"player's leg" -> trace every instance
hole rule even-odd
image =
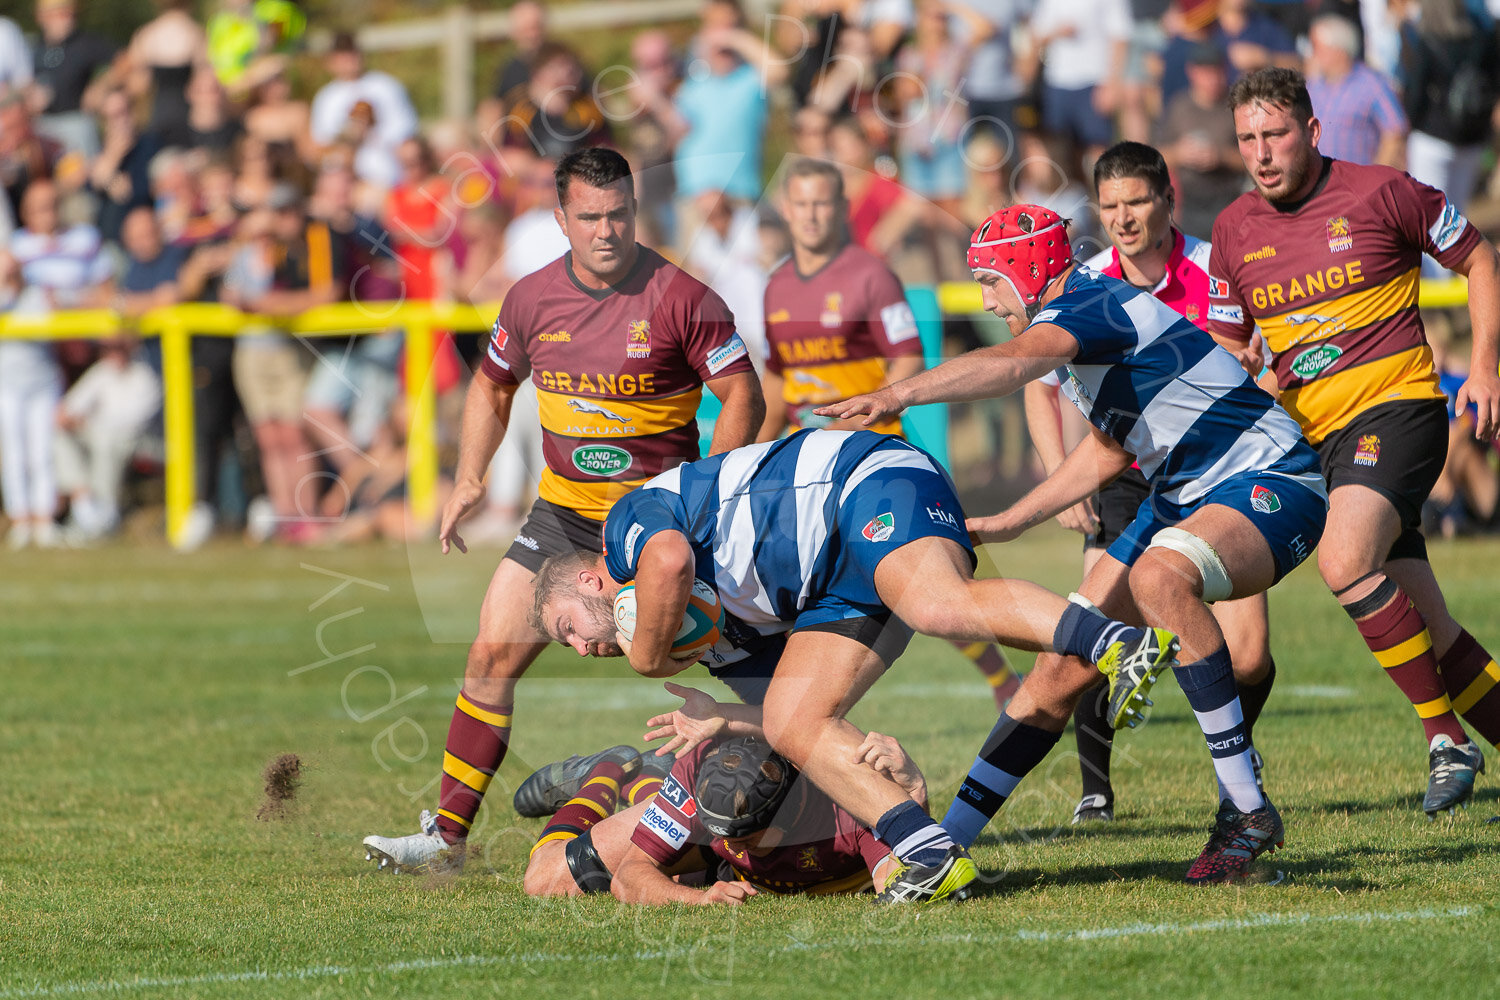
[[[769,743],[849,813],[874,830],[904,865],[889,881],[881,899],[901,901],[966,897],[978,874],[972,862],[894,779],[863,764],[858,751],[865,734],[846,720],[845,715],[887,668],[888,659],[876,650],[882,623],[872,617],[831,622],[792,632],[765,697],[763,724]],[[903,646],[906,632],[897,623],[887,627],[899,630]]]
[[[950,640],[951,645],[971,661],[990,687],[998,710],[1003,710],[1018,689],[1022,678],[1016,672],[1000,647],[996,644],[977,641]]]
[[[1438,658],[1440,673],[1454,710],[1477,732],[1494,746],[1500,746],[1500,667],[1493,656],[1452,617],[1424,551],[1424,557],[1391,559],[1384,566],[1386,574],[1400,585],[1427,623]]]
[[[624,785],[639,768],[639,758],[629,763],[629,769],[616,759],[600,759],[589,771],[576,794],[559,807],[543,829],[530,854],[523,880],[524,891],[531,896],[579,895],[585,892],[609,891],[607,874],[601,877],[590,863],[597,855],[600,834],[608,838],[608,826],[619,826],[612,822]],[[633,820],[624,833],[628,839]],[[575,843],[582,837],[584,844]]]
[[[1274,684],[1276,669],[1271,653],[1267,595],[1263,593],[1240,599],[1220,601],[1212,605],[1212,611],[1223,633],[1231,656],[1232,668],[1243,714],[1246,738],[1251,744],[1251,760],[1258,782],[1262,778],[1263,761],[1254,741],[1254,729]]]

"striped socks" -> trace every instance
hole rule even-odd
[[[612,761],[602,761],[592,769],[576,795],[559,808],[549,821],[531,850],[531,854],[549,842],[574,840],[596,823],[613,814],[621,795],[621,784],[625,773],[619,763]]]
[[[1264,806],[1265,801],[1257,786],[1251,759],[1252,746],[1247,733],[1227,647],[1223,646],[1204,660],[1174,667],[1174,673],[1197,719],[1212,756],[1221,799],[1229,799],[1239,812],[1251,812]]]
[[[890,848],[893,854],[902,862],[924,866],[935,866],[942,863],[948,849],[954,842],[945,829],[934,822],[916,802],[908,801],[889,810],[878,820],[875,829],[876,837]]]
[[[460,691],[446,741],[437,823],[445,841],[451,845],[466,838],[488,787],[506,752],[511,723],[512,706],[493,706],[475,700]]]
[[[1078,595],[1070,595],[1069,603],[1060,618],[1054,634],[1053,647],[1058,654],[1079,657],[1091,663],[1096,663],[1115,641],[1129,641],[1139,637],[1143,631],[1106,617],[1090,605],[1086,607],[1076,602]]]
[[[1015,720],[1003,712],[972,766],[942,821],[942,826],[956,842],[966,848],[970,846],[1024,777],[1042,761],[1061,736]]]
[[[1440,660],[1441,675],[1454,710],[1479,734],[1493,745],[1500,745],[1500,668],[1493,657],[1466,631],[1461,631],[1459,636]]]

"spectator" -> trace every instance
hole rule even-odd
[[[499,144],[503,150],[518,152],[521,162],[530,157],[555,159],[575,150],[608,142],[611,135],[605,117],[586,86],[583,67],[574,51],[558,42],[547,42],[535,56],[533,74],[526,84],[507,98],[508,112],[497,124]]]
[[[1186,62],[1188,54],[1205,41],[1219,43],[1215,37],[1215,18],[1218,7],[1218,0],[1182,0],[1170,6],[1162,21],[1167,38],[1161,53],[1156,60],[1159,64],[1155,70],[1156,94],[1149,102],[1157,116],[1170,106],[1175,97],[1187,89]]]
[[[742,10],[735,0],[708,0],[701,9],[700,29],[693,41],[692,60],[675,100],[677,117],[672,126],[677,139],[675,165],[678,202],[678,246],[685,250],[696,236],[702,221],[696,199],[704,191],[720,191],[733,200],[753,203],[760,198],[763,143],[768,110],[766,84],[777,85],[785,78],[786,68],[754,33],[745,30]]]
[[[735,329],[745,343],[758,372],[763,366],[766,347],[764,300],[767,273],[761,266],[761,229],[757,210],[748,205],[734,203],[716,192],[705,192],[700,195],[699,211],[705,221],[685,261],[685,269],[719,294],[735,319]]]
[[[64,152],[57,141],[37,133],[22,92],[16,91],[0,93],[0,182],[3,186],[12,218],[18,217],[22,198],[31,183],[39,179],[52,179]]]
[[[110,88],[102,99],[101,109],[102,129],[102,149],[89,168],[88,183],[98,200],[97,225],[105,241],[114,242],[118,240],[124,217],[132,208],[151,203],[149,166],[161,147],[158,137],[153,133],[141,134],[137,126],[129,95],[122,87]]]
[[[979,132],[968,144],[965,150],[967,177],[966,192],[958,217],[971,232],[976,229],[991,215],[1010,204],[1008,161],[1012,150],[1003,145],[1001,137],[989,132]]]
[[[118,529],[121,513],[120,495],[126,472],[161,407],[162,392],[159,374],[138,356],[134,339],[124,334],[100,342],[100,357],[64,395],[57,413],[58,434],[55,441],[57,480],[60,491],[69,499],[70,541],[88,543],[104,538]]]
[[[293,0],[223,0],[221,7],[207,22],[207,49],[212,68],[221,84],[239,94],[255,80],[254,67],[262,57],[285,52],[306,32],[306,17]]]
[[[1405,169],[1408,122],[1400,102],[1386,80],[1359,60],[1359,41],[1355,25],[1340,16],[1320,16],[1313,21],[1309,31],[1311,51],[1308,61],[1307,85],[1315,114],[1323,126],[1318,146],[1323,155],[1359,164],[1380,164]]]
[[[682,65],[667,34],[659,30],[646,30],[637,35],[631,43],[631,75],[618,108],[605,108],[612,122],[624,122],[625,155],[630,162],[637,186],[639,239],[647,245],[670,245],[675,239],[674,203],[676,187],[672,161],[676,135],[671,124],[677,118],[672,102],[682,79]]]
[[[1160,105],[1154,98],[1155,67],[1159,62],[1167,42],[1163,21],[1171,0],[1129,0],[1132,25],[1122,77],[1119,118],[1122,139],[1145,143],[1150,130],[1150,122],[1160,110]]]
[[[1080,161],[1076,147],[1065,136],[1026,134],[1021,140],[1021,158],[1014,173],[1011,202],[1038,205],[1052,210],[1068,222],[1068,232],[1078,258],[1085,259],[1105,247],[1098,225],[1097,214],[1078,171]]]
[[[1026,91],[1026,81],[1022,78],[1015,56],[1015,33],[1025,28],[1035,0],[951,0],[955,14],[967,10],[986,22],[988,31],[969,41],[975,45],[964,86],[964,95],[967,100],[971,130],[960,138],[967,140],[972,132],[987,130],[1002,136],[1002,144],[1014,152],[1017,129],[1034,128],[1039,124],[1033,119],[1023,121],[1019,114]],[[967,32],[970,21],[964,16],[960,21],[960,34]]]
[[[244,115],[244,129],[257,136],[269,145],[283,149],[286,155],[295,157],[304,163],[315,163],[317,150],[310,132],[311,111],[309,103],[293,98],[285,57],[269,57],[263,64],[263,71],[258,73],[251,91],[251,103]]]
[[[511,54],[500,67],[492,84],[490,95],[480,102],[476,117],[481,134],[493,134],[496,126],[511,110],[510,102],[530,80],[537,65],[537,57],[547,39],[547,17],[545,5],[534,0],[519,0],[509,10],[509,29],[514,48]]]
[[[829,135],[833,118],[824,109],[809,105],[796,110],[793,115],[793,144],[797,155],[819,158],[829,158]]]
[[[897,150],[901,180],[910,192],[934,204],[945,217],[955,216],[966,182],[961,146],[966,120],[960,96],[974,46],[994,31],[991,24],[970,8],[944,0],[919,0],[915,33],[896,58],[895,94],[902,111]],[[962,23],[963,32],[950,29],[950,9],[952,20]]]
[[[17,24],[9,17],[0,16],[0,94],[22,91],[33,82],[33,64],[25,38]]]
[[[301,427],[308,374],[309,354],[284,334],[259,328],[237,339],[233,363],[235,384],[259,447],[267,496],[253,505],[246,531],[252,541],[262,541],[274,535],[290,543],[306,542],[315,532],[310,520],[318,499],[307,489],[317,477]],[[225,276],[221,298],[244,311],[285,318],[340,299],[349,289],[343,242],[334,239],[325,223],[308,221],[300,193],[283,182],[271,192],[265,213],[253,212],[246,219],[246,239]]]
[[[1413,127],[1408,139],[1409,171],[1416,179],[1444,191],[1450,203],[1462,213],[1478,184],[1480,161],[1493,133],[1492,120],[1500,93],[1500,48],[1493,22],[1480,25],[1462,0],[1422,0],[1420,22],[1403,28],[1401,61],[1404,79],[1404,110]]]
[[[161,13],[134,32],[121,64],[127,89],[134,98],[150,97],[150,111],[145,130],[156,134],[165,145],[187,146],[191,140],[188,127],[189,106],[186,91],[196,69],[208,66],[206,31],[191,15],[192,0],[155,0]]]
[[[1228,81],[1231,85],[1241,77],[1263,67],[1273,65],[1296,69],[1301,65],[1292,34],[1281,23],[1264,13],[1271,8],[1262,1],[1261,9],[1257,9],[1253,0],[1220,0],[1218,22],[1211,39],[1224,51],[1228,61]]]
[[[97,81],[113,62],[117,48],[110,42],[77,28],[77,9],[74,0],[37,0],[36,17],[40,33],[34,53],[34,75],[32,107],[38,117],[38,130],[57,140],[66,149],[91,159],[99,150],[98,129],[89,112],[96,108],[101,93]]]
[[[134,208],[126,217],[122,227],[121,238],[127,261],[113,303],[114,308],[127,317],[138,317],[153,309],[174,304],[180,300],[178,276],[190,253],[186,246],[166,244],[157,215],[149,206]]]
[[[215,74],[207,68],[200,68],[194,73],[187,90],[188,112],[186,134],[188,148],[216,154],[229,154],[244,130],[242,122],[229,106],[227,94]]]
[[[1091,163],[1114,138],[1113,114],[1118,110],[1131,26],[1128,0],[1039,0],[1031,21],[1034,50],[1042,62],[1043,98],[1042,129],[1067,137],[1084,150]]]
[[[849,209],[847,222],[851,239],[866,250],[888,260],[908,241],[919,237],[924,212],[921,203],[894,181],[876,172],[873,150],[858,122],[851,118],[843,118],[833,124],[828,135],[831,157],[840,165]],[[893,264],[899,276],[907,280]]]
[[[1187,62],[1188,90],[1178,95],[1167,109],[1155,139],[1171,171],[1176,191],[1176,223],[1183,232],[1207,241],[1216,215],[1244,190],[1243,164],[1240,160],[1232,117],[1224,113],[1224,101],[1227,94],[1227,73],[1223,55],[1219,47],[1205,41],[1190,54]]]
[[[205,161],[204,154],[173,148],[163,150],[151,159],[148,170],[154,214],[167,240],[174,243],[180,241],[199,209],[198,175]],[[121,243],[127,238],[122,224]]]
[[[889,60],[914,22],[911,0],[785,0],[774,26],[777,47],[797,65],[790,81],[798,106],[816,105],[833,115],[840,108],[849,113],[871,98],[869,86],[878,77],[880,65]]]
[[[362,55],[353,34],[346,31],[335,36],[325,64],[333,78],[315,94],[310,111],[311,138],[321,147],[331,146],[348,132],[356,148],[354,167],[357,177],[382,189],[388,189],[401,178],[395,151],[399,144],[414,135],[417,129],[417,116],[403,85],[387,73],[365,69]]]
[[[402,143],[397,152],[403,177],[391,190],[387,199],[383,224],[391,236],[396,257],[401,266],[402,298],[413,301],[431,301],[435,292],[434,260],[438,251],[453,235],[457,218],[452,201],[448,181],[436,172],[431,148],[425,139],[413,138]]]
[[[0,488],[11,527],[8,542],[12,549],[32,544],[47,547],[59,542],[54,522],[57,498],[52,441],[62,380],[50,343],[0,338]],[[64,227],[59,212],[59,191],[50,180],[36,180],[25,190],[21,214],[22,227],[13,234],[9,248],[21,289],[12,309],[17,315],[44,316],[52,311],[102,306],[107,299],[111,266],[96,229],[86,225]]]
[[[444,277],[440,296],[449,301],[465,302],[480,305],[499,302],[514,282],[501,267],[505,249],[506,215],[498,203],[492,201],[475,205],[464,210],[458,222],[458,239],[445,248],[447,258],[439,273]]]

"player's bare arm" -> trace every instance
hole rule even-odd
[[[660,714],[647,720],[648,730],[642,738],[647,742],[668,740],[654,752],[659,756],[671,755],[683,757],[704,741],[749,736],[764,737],[761,706],[718,702],[710,694],[666,680],[664,684],[667,691],[683,699],[683,705],[671,712]]]
[[[742,882],[717,882],[704,891],[679,884],[671,877],[676,871],[662,868],[633,842],[628,846],[611,882],[611,893],[621,902],[645,905],[660,905],[675,902],[703,905],[721,903],[737,905],[758,892],[752,885]],[[678,864],[695,864],[696,852],[691,853]]]
[[[1476,439],[1487,442],[1500,434],[1500,260],[1493,245],[1487,240],[1482,240],[1457,269],[1468,278],[1468,301],[1473,334],[1469,376],[1457,393],[1456,406],[1461,413],[1471,403],[1477,408]]]
[[[784,379],[782,375],[767,371],[761,381],[765,399],[774,401],[766,406],[766,413],[756,438],[757,442],[775,441],[787,428],[786,409],[784,403]]]
[[[863,427],[897,415],[908,407],[925,403],[970,401],[1007,395],[1039,376],[1058,367],[1077,354],[1077,342],[1059,326],[1043,323],[1030,327],[1006,343],[978,349],[871,393],[819,408],[815,412],[821,415],[844,419],[864,414]]]
[[[637,617],[633,641],[621,643],[634,670],[646,677],[668,677],[685,670],[692,662],[673,660],[668,655],[686,609],[694,577],[695,559],[688,538],[679,532],[667,530],[653,535],[643,546],[636,573]]]
[[[967,528],[982,541],[1008,542],[1038,524],[1042,523],[1094,493],[1129,467],[1134,457],[1102,433],[1095,431],[1069,454],[1056,471],[1009,509],[991,517],[969,518]]]
[[[1059,387],[1040,380],[1035,380],[1024,386],[1023,397],[1027,424],[1033,443],[1047,476],[1052,475],[1063,462],[1067,453],[1062,430],[1062,412]],[[1098,530],[1099,522],[1090,497],[1058,514],[1057,520],[1064,528],[1084,534],[1089,534]]]
[[[505,434],[515,393],[515,386],[502,384],[482,375],[472,379],[466,396],[454,488],[442,512],[439,537],[442,554],[448,553],[451,545],[466,553],[468,548],[456,530],[458,522],[485,496],[484,475]]]
[[[709,380],[705,384],[721,403],[722,410],[714,425],[709,454],[716,455],[754,442],[765,420],[767,407],[759,378],[752,370]]]

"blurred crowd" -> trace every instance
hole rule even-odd
[[[768,272],[789,246],[773,195],[786,154],[830,159],[845,175],[849,238],[884,258],[908,286],[969,280],[963,257],[969,231],[992,212],[1016,201],[1040,203],[1071,219],[1081,255],[1109,245],[1090,201],[1089,169],[1101,149],[1122,137],[1156,144],[1173,171],[1179,229],[1207,240],[1216,214],[1248,186],[1223,98],[1238,75],[1271,63],[1306,71],[1328,156],[1400,166],[1463,204],[1489,198],[1500,69],[1499,0],[803,0],[702,2],[695,25],[632,27],[625,62],[595,66],[549,28],[547,5],[528,0],[511,4],[503,61],[470,120],[421,122],[406,87],[334,24],[330,42],[309,51],[307,18],[293,0],[158,0],[156,16],[120,40],[79,29],[79,0],[36,0],[34,25],[0,20],[0,304],[15,319],[98,306],[131,318],[177,302],[218,302],[274,318],[341,301],[364,308],[374,335],[300,340],[269,326],[193,341],[196,498],[182,542],[198,545],[220,527],[295,544],[406,534],[402,331],[379,329],[390,301],[497,302],[517,279],[563,254],[552,171],[559,155],[596,143],[621,149],[637,172],[640,241],[665,251],[724,295],[747,342],[764,344],[762,296]],[[162,466],[160,352],[127,325],[107,340],[0,339],[0,481],[11,546],[85,544],[110,535]],[[1447,533],[1494,525],[1500,488],[1493,454],[1460,445],[1432,524]],[[502,537],[526,504],[539,444],[518,420],[492,471],[492,507],[473,535]],[[479,335],[441,337],[434,365],[442,441],[456,440],[456,400],[478,351]],[[996,335],[993,325],[954,318],[944,329],[963,348]]]

